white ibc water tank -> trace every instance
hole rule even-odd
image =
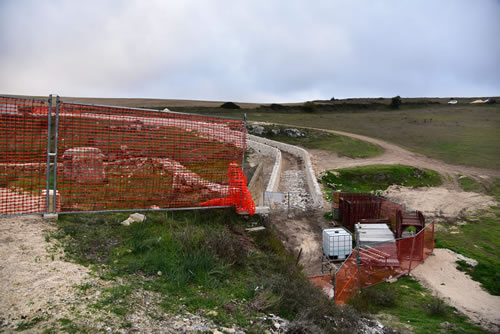
[[[352,237],[350,233],[343,228],[332,228],[328,229],[323,229],[323,251],[324,255],[331,259],[336,260],[343,260],[347,258],[352,251]]]

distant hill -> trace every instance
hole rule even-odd
[[[82,97],[61,97],[61,100],[71,102],[95,104],[111,105],[127,107],[146,108],[153,108],[155,109],[169,107],[218,107],[222,104],[230,101],[211,101],[195,100],[173,99],[137,98],[104,98]],[[326,100],[315,100],[311,102],[319,104],[390,104],[391,97],[382,97],[378,98],[357,98],[335,99],[334,101]],[[451,97],[414,97],[410,98],[402,97],[403,103],[413,103],[417,104],[432,103],[440,103],[444,104],[448,102]],[[270,103],[254,103],[231,101],[239,105],[242,108],[249,109],[256,108],[262,105],[270,106]],[[489,97],[452,97],[462,103],[469,103],[477,99],[485,99]],[[296,103],[280,103],[280,105],[291,106],[303,105],[302,101]],[[15,96],[37,98],[45,98],[48,96],[34,96],[12,95]],[[490,96],[498,101],[500,97]]]

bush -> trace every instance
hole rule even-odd
[[[443,316],[446,314],[447,308],[445,302],[437,297],[432,297],[432,299],[430,303],[429,304],[429,308],[428,310],[430,315],[435,316]]]
[[[373,306],[384,307],[391,307],[395,306],[396,302],[396,294],[391,286],[381,285],[377,287],[373,287],[361,290],[361,292],[353,298],[352,298],[350,302],[354,307],[360,311],[369,311],[373,309]]]
[[[396,96],[391,99],[391,108],[396,109],[398,109],[402,102],[402,101],[400,96]]]
[[[282,110],[286,108],[283,105],[274,103],[270,105],[270,109],[275,110]]]
[[[227,103],[223,103],[220,107],[220,108],[229,109],[240,109],[240,106],[232,102],[225,102]]]
[[[312,102],[305,102],[302,107],[304,111],[304,112],[311,113],[316,111],[317,110],[317,106]]]

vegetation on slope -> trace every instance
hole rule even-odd
[[[431,334],[443,331],[447,333],[483,333],[485,331],[467,321],[467,317],[459,313],[455,309],[436,297],[434,297],[430,291],[424,288],[416,281],[409,277],[400,277],[397,282],[391,283],[382,283],[362,290],[360,294],[353,298],[350,302],[353,306],[361,312],[368,312],[387,323],[391,323],[395,330],[399,330],[403,332],[411,331],[417,334]],[[441,325],[446,322],[446,326]]]
[[[219,325],[228,326],[236,325],[257,332],[263,331],[258,325],[258,317],[265,313],[272,313],[307,326],[323,328],[327,333],[342,330],[355,331],[358,317],[348,308],[339,308],[318,289],[310,285],[295,263],[295,258],[284,249],[280,241],[270,229],[250,234],[244,231],[244,227],[259,222],[254,218],[246,220],[227,210],[199,212],[148,213],[146,222],[123,226],[119,223],[128,216],[124,214],[77,215],[62,216],[59,220],[56,237],[63,245],[67,255],[76,262],[95,267],[103,278],[123,283],[103,291],[103,299],[92,307],[112,312],[123,317],[130,311],[127,300],[139,289],[157,292],[164,296],[160,306],[166,313],[187,311],[209,317]],[[340,318],[347,320],[337,324],[334,319]],[[213,313],[206,310],[218,310]]]

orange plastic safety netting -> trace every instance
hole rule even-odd
[[[48,122],[47,118],[48,100],[42,100],[5,97],[0,97],[0,215],[8,215],[30,213],[42,213],[46,211],[46,197],[45,193],[46,183]],[[46,114],[42,117],[34,115],[34,110],[44,109]]]
[[[375,247],[359,249],[359,254],[356,248],[343,263],[334,275],[322,275],[309,278],[312,284],[322,289],[325,293],[330,294],[332,287],[336,304],[345,304],[362,289],[408,273],[427,258],[433,252],[434,246],[434,222],[427,226],[415,236],[398,240],[394,242],[385,243]],[[335,285],[332,286],[332,278]]]
[[[245,175],[239,166],[235,163],[231,163],[227,172],[229,183],[229,187],[228,196],[211,200],[201,203],[202,206],[235,206],[237,212],[241,213],[245,212],[251,215],[255,214],[255,204],[247,187],[247,180]]]
[[[216,206],[217,202],[208,202],[220,198],[231,197],[232,186],[228,171],[229,163],[240,167],[246,146],[246,130],[243,120],[153,110],[61,103],[59,116],[57,189],[62,200],[61,211],[86,211],[127,209],[192,208],[204,206]]]
[[[247,133],[244,120],[155,110],[81,104],[56,101],[49,116],[49,101],[1,97],[0,102],[0,190],[0,214],[33,213],[47,212],[45,192],[54,194],[56,212],[81,212],[117,210],[194,208],[210,206],[236,206],[237,210],[253,213],[255,209],[241,167],[246,146]]]
[[[434,221],[414,236],[379,245],[379,246],[368,248],[361,248],[358,255],[356,249],[342,265],[335,275],[335,301],[340,304],[344,304],[357,293],[361,289],[394,278],[407,274],[419,264],[425,260],[433,252],[434,246]]]

